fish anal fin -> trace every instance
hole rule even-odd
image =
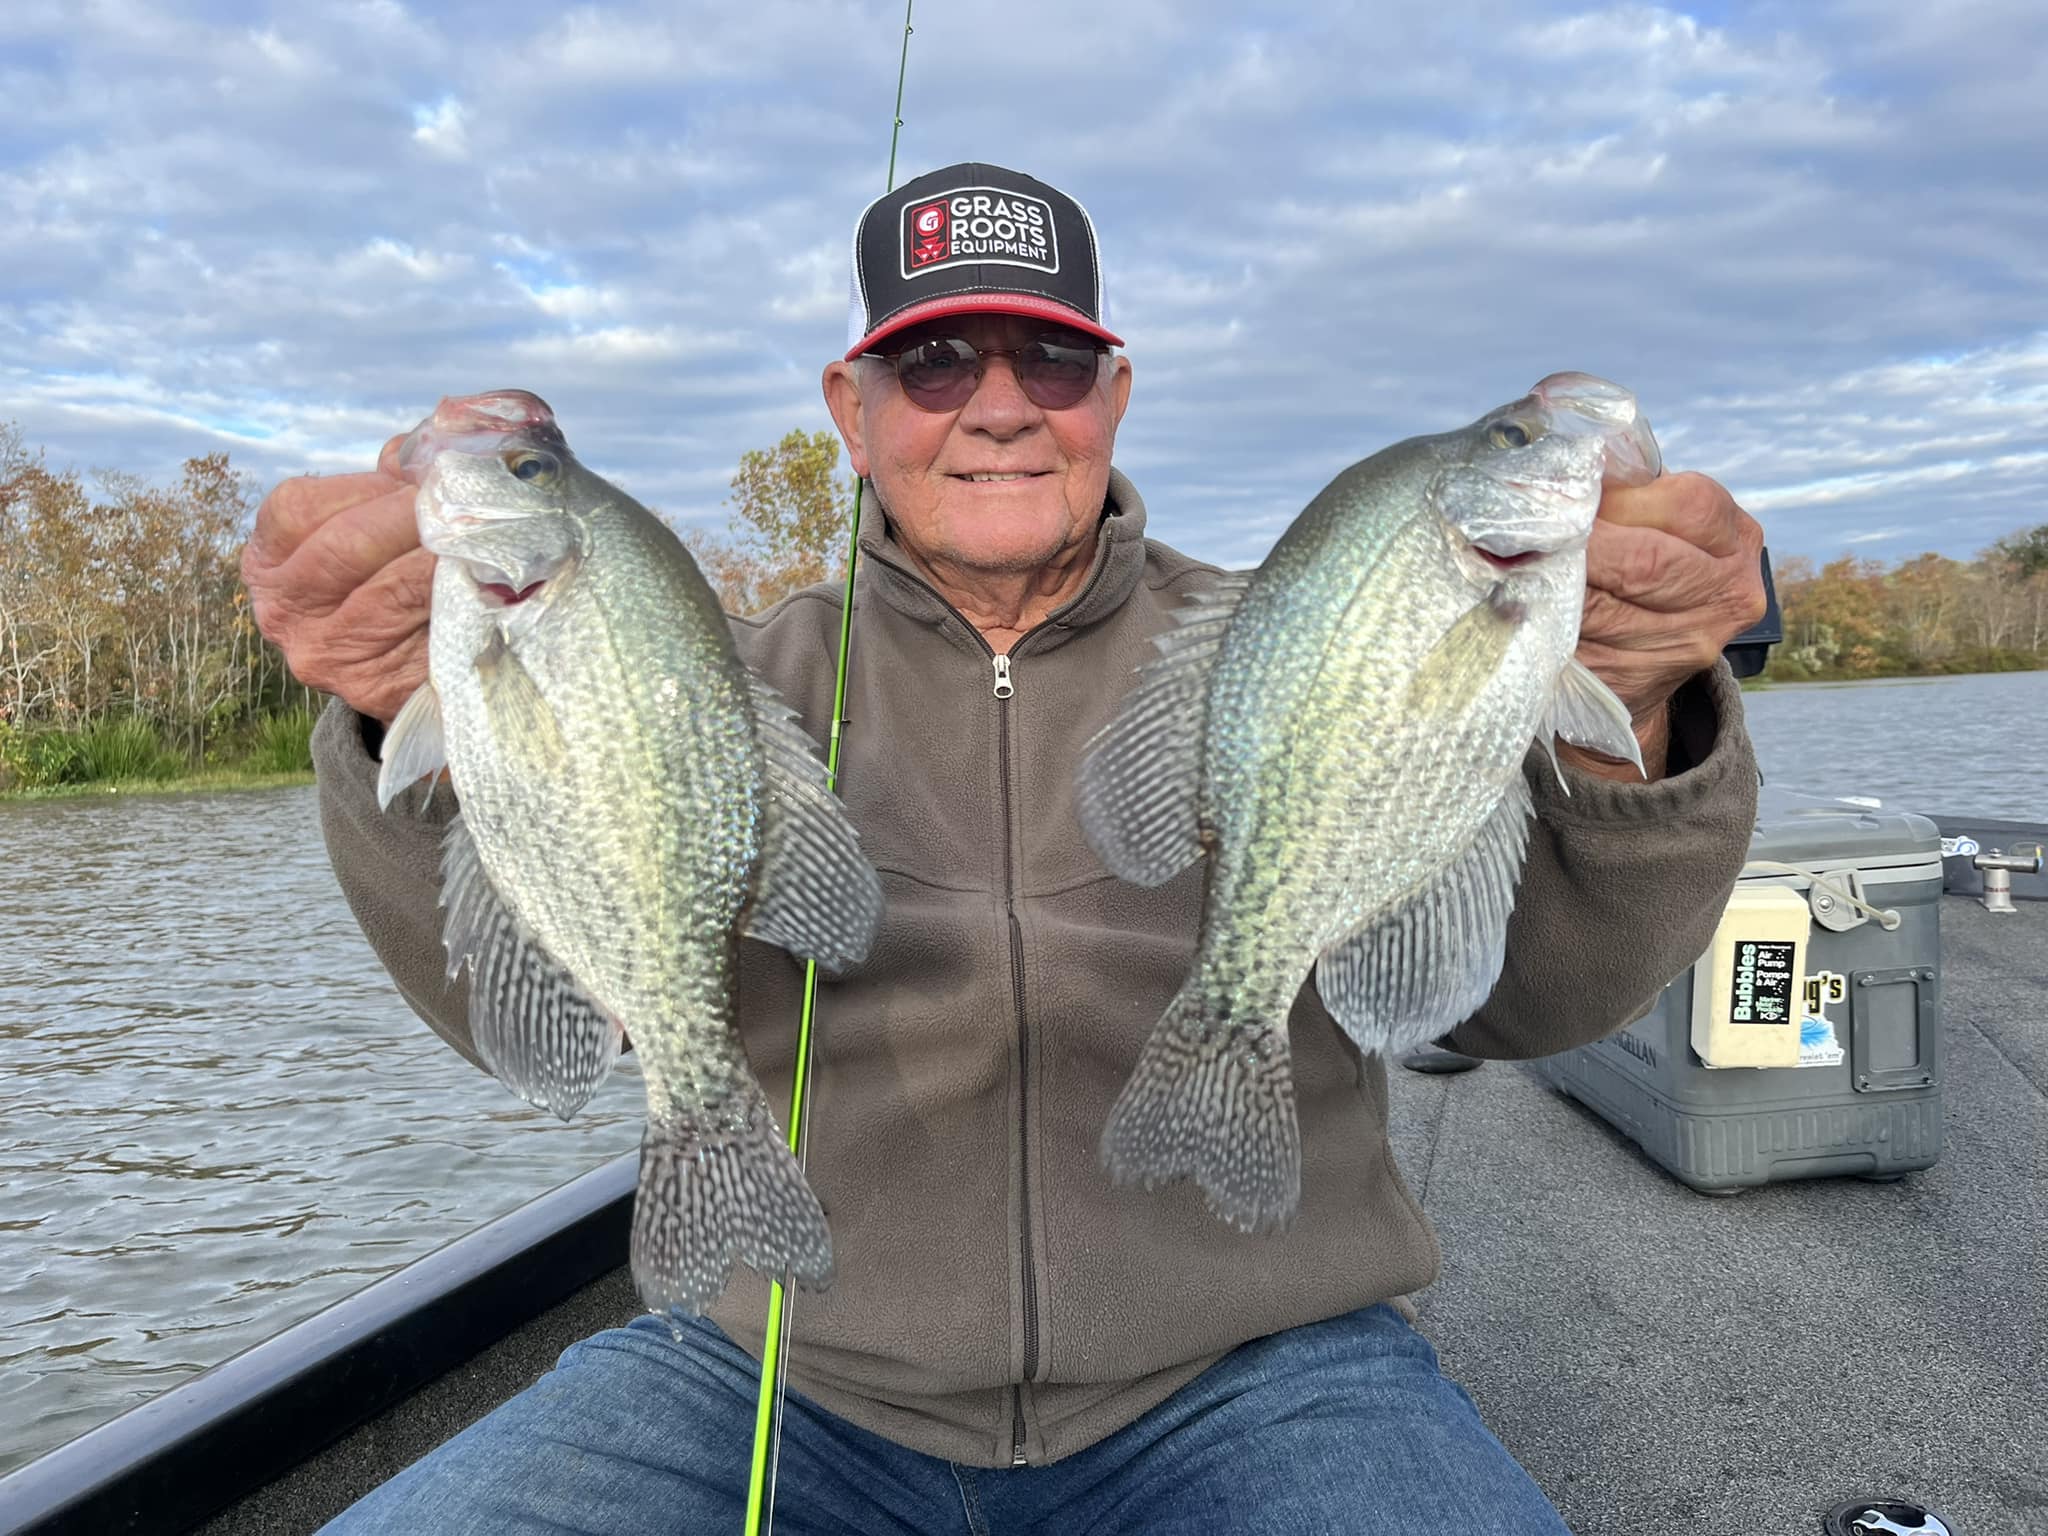
[[[444,840],[442,899],[449,977],[469,967],[468,1018],[476,1051],[496,1077],[520,1097],[567,1120],[588,1100],[608,1075],[622,1048],[622,1024],[600,1007],[518,922],[494,889],[460,814],[450,821]]]

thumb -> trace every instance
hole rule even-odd
[[[384,445],[380,453],[377,467],[379,472],[396,479],[403,478],[399,464],[399,451],[410,433],[401,433],[390,438]]]

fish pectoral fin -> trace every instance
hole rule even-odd
[[[1210,681],[1227,632],[1250,580],[1250,573],[1230,573],[1211,591],[1195,594],[1173,615],[1177,626],[1153,639],[1159,655],[1138,669],[1139,679],[1109,723],[1087,744],[1076,780],[1077,812],[1085,836],[1111,873],[1145,887],[1162,885],[1204,852],[1199,807]]]
[[[1522,624],[1522,610],[1511,606],[1498,606],[1491,596],[1470,607],[1420,660],[1404,697],[1404,712],[1411,716],[1438,719],[1455,718],[1466,713],[1499,670]]]
[[[762,852],[755,874],[752,902],[741,926],[744,933],[839,973],[865,957],[881,916],[883,898],[878,875],[860,849],[856,833],[840,801],[832,793],[824,766],[793,712],[767,684],[752,679],[754,727],[765,760]]]
[[[1539,740],[1548,751],[1560,786],[1570,793],[1555,751],[1556,738],[1633,764],[1648,778],[1629,710],[1607,684],[1574,658],[1568,661],[1559,679],[1549,707],[1539,727]]]
[[[1503,968],[1508,924],[1527,845],[1532,800],[1526,779],[1517,771],[1500,806],[1483,825],[1468,850],[1389,913],[1323,952],[1315,969],[1318,992],[1331,1013],[1362,1050],[1390,1056],[1443,1035],[1477,1010],[1490,994]]]
[[[461,815],[449,823],[443,846],[442,902],[449,978],[469,967],[468,1019],[476,1051],[496,1077],[520,1097],[567,1120],[590,1098],[608,1075],[621,1050],[624,1031],[522,927],[493,888]]]
[[[566,757],[566,743],[559,721],[528,670],[499,630],[493,630],[488,643],[474,661],[486,714],[494,738],[510,758],[521,766],[551,774]]]
[[[429,679],[411,695],[385,733],[381,746],[377,795],[380,809],[386,809],[401,791],[421,779],[441,772],[446,766],[445,736],[438,693]]]

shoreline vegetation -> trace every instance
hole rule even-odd
[[[312,782],[309,737],[323,697],[298,682],[254,624],[240,576],[240,552],[252,528],[258,490],[219,453],[186,460],[176,483],[162,488],[130,475],[53,470],[15,427],[0,421],[0,800],[273,786]],[[843,533],[852,505],[853,481],[838,471],[839,445],[833,433],[797,430],[771,448],[743,453],[733,479],[728,532],[678,529],[729,610],[746,614],[769,606],[791,590],[843,573]]]
[[[322,697],[298,682],[253,623],[238,564],[259,497],[220,453],[187,459],[175,484],[160,488],[132,475],[52,470],[12,425],[0,422],[0,799],[256,787],[311,782],[310,734]],[[1750,687],[2048,669],[2048,523],[2001,538],[1967,562],[1929,553],[1890,564],[1848,556],[1820,565],[1796,556],[1773,566],[1786,635]],[[795,588],[839,575],[854,484],[838,470],[839,443],[831,433],[797,431],[738,460],[727,534],[678,529],[730,612],[754,613]]]
[[[189,758],[181,742],[167,741],[155,724],[138,716],[106,718],[84,728],[45,727],[23,731],[0,720],[0,800],[48,799],[105,794],[156,794],[248,788],[267,788],[314,782],[309,741],[318,711],[303,704],[255,715],[233,732],[220,732],[200,759]]]

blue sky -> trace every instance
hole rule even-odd
[[[1156,534],[1207,559],[1250,564],[1335,471],[1396,438],[1461,424],[1559,368],[1596,372],[1636,388],[1674,466],[1714,473],[1764,522],[1776,553],[1963,554],[2048,516],[2048,17],[2038,0],[1585,6],[1538,1],[1222,6],[1199,0],[924,0],[912,40],[898,178],[970,157],[1022,168],[1078,195],[1100,224],[1112,310],[1137,372],[1117,459],[1146,494]],[[444,394],[520,385],[549,399],[583,459],[680,522],[718,526],[739,453],[827,421],[816,376],[843,343],[850,221],[883,186],[902,8],[836,0],[550,6],[515,0],[4,0],[0,36],[0,415],[59,464],[168,477],[184,456],[223,448],[256,479],[356,468]]]

